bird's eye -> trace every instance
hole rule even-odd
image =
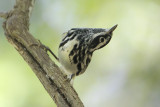
[[[99,40],[99,42],[104,42],[105,38],[104,37],[100,37]]]

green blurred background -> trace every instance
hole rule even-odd
[[[159,30],[160,22],[160,0],[123,0],[119,1],[111,0],[37,0],[31,18],[30,32],[43,43],[48,46],[57,54],[58,46],[61,40],[62,33],[74,27],[109,28],[118,23],[118,26],[114,33],[113,37],[110,43],[104,48],[95,52],[88,68],[84,74],[75,79],[74,86],[80,97],[86,107],[160,107],[160,28]],[[2,27],[0,29],[0,107],[52,107],[56,106],[50,97],[44,89],[40,82],[30,68],[14,48],[6,40]],[[0,0],[0,12],[7,11],[13,8],[15,0]],[[0,18],[0,26],[1,26],[4,20]],[[55,59],[51,56],[53,60]]]

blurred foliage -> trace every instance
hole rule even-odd
[[[110,43],[104,48],[95,52],[90,65],[85,73],[75,79],[74,86],[86,107],[155,107],[159,107],[160,103],[160,65],[159,67],[160,61],[160,32],[159,28],[160,20],[160,0],[122,0],[120,1],[114,0],[48,0],[37,0],[32,15],[30,23],[30,31],[35,37],[48,46],[57,54],[59,44],[61,40],[62,33],[74,27],[88,27],[109,28],[118,23],[118,26],[114,33],[113,37]],[[51,107],[56,106],[32,71],[12,46],[6,40],[2,27],[0,29],[0,73],[1,71],[0,80],[0,107]],[[7,11],[13,8],[15,1],[13,0],[0,0],[0,11]],[[2,25],[3,19],[0,19],[0,25]],[[50,55],[54,61],[56,60]]]

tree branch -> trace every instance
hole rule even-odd
[[[58,107],[83,107],[83,104],[79,98],[76,92],[67,80],[66,76],[61,72],[59,68],[50,58],[46,52],[46,51],[41,48],[37,46],[30,46],[33,44],[41,44],[30,34],[29,29],[29,20],[32,8],[33,8],[35,0],[16,0],[16,3],[12,11],[11,11],[7,13],[0,13],[0,17],[2,17],[6,19],[6,20],[3,25],[3,26],[7,40],[13,45],[23,58],[28,64],[32,69],[36,75],[43,85],[44,87],[51,97],[54,100]]]

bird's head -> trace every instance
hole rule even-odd
[[[109,29],[105,29],[97,28],[92,30],[95,30],[97,32],[92,33],[91,40],[89,46],[89,50],[90,52],[94,52],[94,51],[99,49],[107,45],[110,41],[112,37],[113,32],[116,28],[118,25],[116,25],[114,26]]]

